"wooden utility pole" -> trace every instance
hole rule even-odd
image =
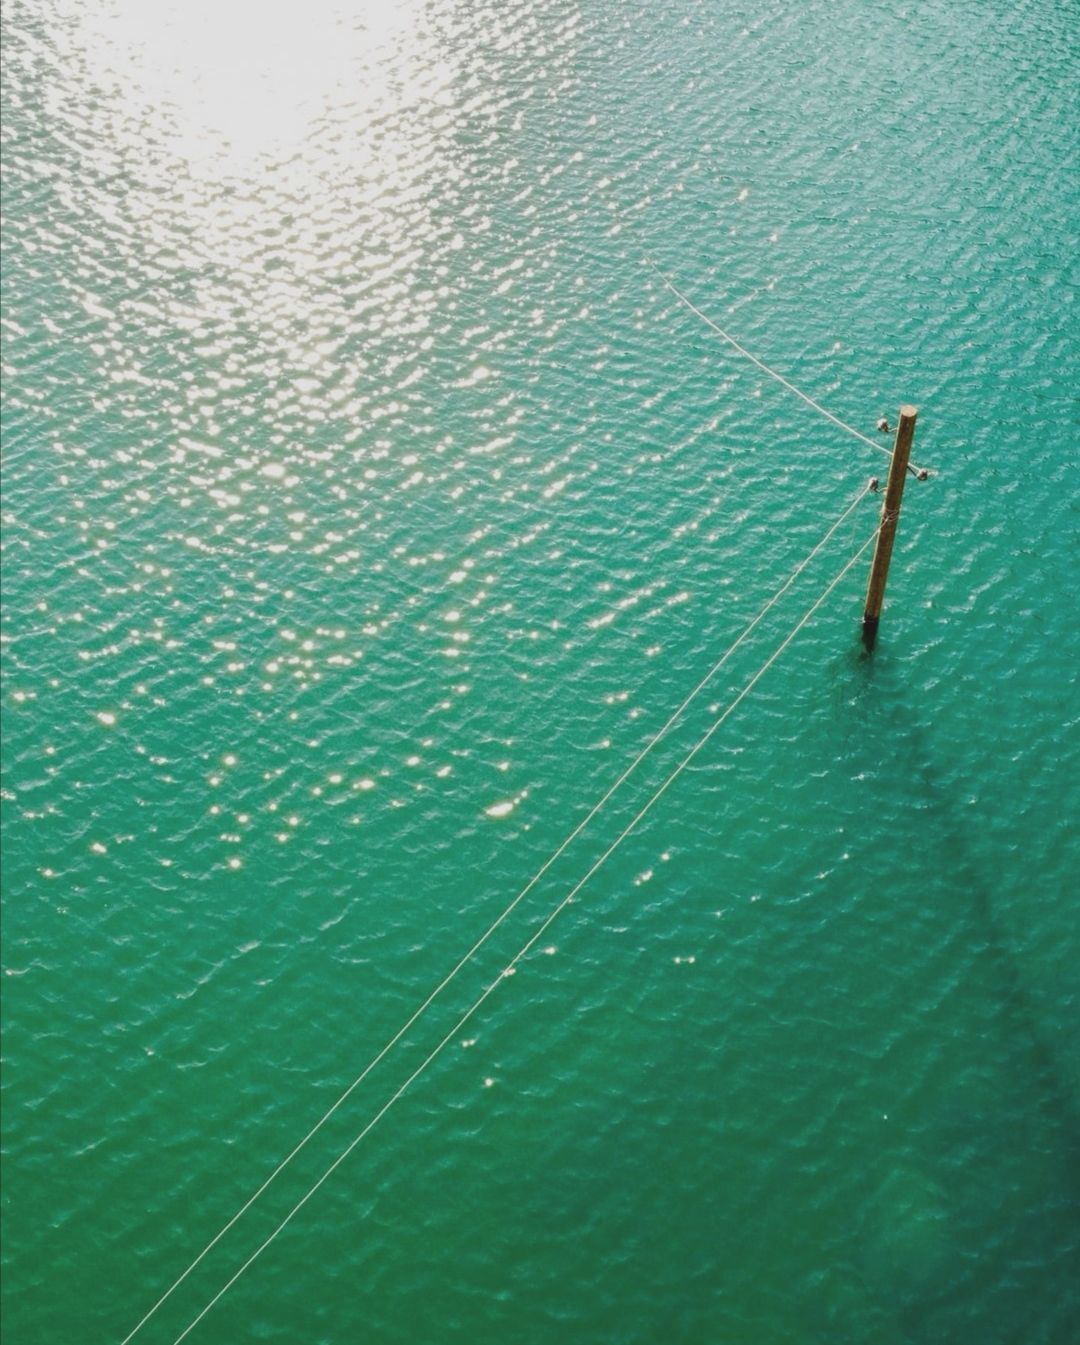
[[[871,650],[875,642],[883,606],[886,583],[908,469],[917,413],[917,407],[905,405],[901,407],[881,518],[870,574],[863,620],[863,641],[867,650]]]

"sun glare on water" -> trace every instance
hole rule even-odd
[[[408,43],[417,26],[418,5],[408,0],[388,4],[373,0],[344,7],[336,0],[310,0],[302,5],[274,0],[115,0],[104,7],[79,7],[73,36],[97,82],[127,105],[116,111],[140,116],[193,171],[251,172],[262,158],[286,155],[303,141],[314,123],[344,95],[355,112],[358,100],[373,109],[384,102],[393,85],[407,83]]]
[[[352,329],[349,287],[377,280],[430,233],[428,214],[437,195],[412,191],[418,172],[426,182],[449,180],[459,74],[421,0],[347,3],[337,0],[66,0],[65,21],[50,34],[51,56],[40,94],[50,123],[78,127],[71,172],[53,183],[59,205],[86,223],[78,300],[92,320],[108,319],[104,339],[124,343],[130,303],[123,295],[109,313],[96,293],[94,248],[99,237],[128,257],[131,271],[159,276],[151,300],[171,342],[200,341],[202,378],[217,357],[262,362],[257,372],[264,383],[266,358],[285,361],[291,376],[290,408],[314,425],[325,418],[328,407],[349,396],[350,378],[334,352]],[[382,315],[383,331],[423,328],[425,299],[412,293],[412,275]],[[146,352],[131,347],[124,358],[137,373]],[[258,332],[257,345],[247,350],[243,329]],[[213,445],[215,418],[198,440]],[[327,237],[334,238],[332,273],[327,270]]]

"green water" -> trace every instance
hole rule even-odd
[[[857,642],[865,557],[518,967],[192,1332],[198,1342],[721,1342],[725,1345],[1065,1345],[1080,1339],[1080,946],[1073,819],[1078,815],[1075,567],[1076,6],[1070,3],[811,3],[257,5],[53,0],[4,7],[4,1338],[10,1345],[121,1341],[570,833],[886,458],[819,416],[719,340],[647,268],[646,253],[713,319],[862,433],[907,400],[920,407],[914,459],[936,474],[908,491],[881,638],[871,661]],[[424,1015],[135,1337],[172,1343],[419,1065],[701,737],[874,528],[878,502],[866,499],[691,708]]]

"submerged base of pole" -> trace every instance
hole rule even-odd
[[[872,651],[876,642],[880,619],[879,617],[872,617],[866,616],[863,621],[862,632],[862,641],[865,648],[868,652]]]

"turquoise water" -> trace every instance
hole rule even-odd
[[[906,400],[920,407],[914,458],[936,474],[908,488],[881,637],[872,660],[858,645],[865,557],[517,968],[196,1328],[191,1341],[939,1343],[1064,1345],[1080,1338],[1080,945],[1072,820],[1077,814],[1075,559],[1076,6],[1069,4],[452,4],[252,6],[54,0],[4,9],[4,1333],[9,1342],[120,1342],[582,819],[884,460],[741,359],[661,285],[645,256],[752,350],[864,434]],[[678,724],[418,1022],[134,1338],[173,1342],[467,1010],[735,697],[874,528],[878,503],[866,498]]]

